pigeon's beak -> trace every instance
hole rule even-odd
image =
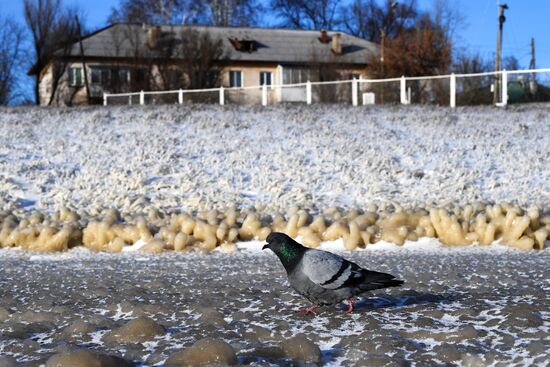
[[[269,244],[270,243],[266,244],[262,247],[262,250],[266,250],[264,249],[269,248]]]

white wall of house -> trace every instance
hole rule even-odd
[[[39,83],[39,103],[41,106],[45,106],[49,104],[51,99],[51,105],[62,106],[81,104],[87,103],[87,97],[84,85],[84,76],[81,63],[68,63],[64,72],[60,78],[52,100],[53,84],[53,68],[52,64],[48,65],[41,73]],[[80,75],[79,82],[75,83],[69,79],[69,73],[71,69],[80,69]]]
[[[303,83],[310,79],[307,72],[307,66],[293,69],[305,71],[299,72],[298,79],[291,67],[274,64],[246,64],[235,64],[225,67],[222,72],[222,84],[225,89],[226,103],[253,104],[261,104],[262,96],[261,82],[270,80],[272,86],[291,83]],[[87,98],[82,64],[78,62],[73,62],[68,64],[60,82],[52,103],[54,105],[64,105],[87,104]],[[86,67],[91,97],[101,99],[103,92],[127,92],[127,90],[120,90],[116,91],[108,90],[102,82],[102,78],[109,78],[116,72],[118,78],[122,78],[129,84],[133,74],[129,72],[124,74],[127,70],[136,69],[136,65],[127,65],[116,63],[111,60],[111,62],[87,62]],[[306,102],[306,87],[294,87],[282,88],[268,86],[268,103],[287,102]],[[52,88],[52,71],[51,65],[44,69],[41,76],[39,88],[41,105],[47,105],[50,100]],[[346,79],[352,74],[366,78],[365,69],[345,70],[340,71],[341,79]],[[150,70],[155,85],[162,86],[159,69],[154,65]],[[347,89],[352,87],[348,84],[330,87],[338,88],[338,95],[350,93]],[[318,93],[321,88],[313,87],[313,101],[319,100]],[[174,83],[171,89],[178,89],[178,83]],[[77,78],[72,70],[79,70]],[[235,77],[239,73],[240,77],[237,83]],[[105,75],[97,70],[106,70]],[[361,85],[361,90],[365,89],[366,85]],[[257,86],[257,88],[245,89],[252,86]],[[94,76],[91,69],[95,69]],[[233,82],[229,77],[233,75]],[[178,98],[174,97],[174,104]]]

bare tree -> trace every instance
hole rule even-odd
[[[23,35],[23,30],[20,25],[9,19],[1,19],[0,22],[0,105],[6,105],[13,101],[17,96],[17,74],[20,68],[21,62]]]
[[[520,65],[519,61],[515,56],[511,55],[508,56],[504,58],[502,63],[503,65],[503,69],[510,70],[519,70],[523,68]]]
[[[438,75],[447,73],[451,65],[452,59],[452,44],[446,35],[445,30],[440,28],[433,20],[430,14],[426,13],[416,20],[415,25],[402,31],[397,37],[386,41],[385,56],[383,61],[376,55],[370,58],[370,68],[369,73],[374,77],[381,78],[407,76],[419,76]],[[441,104],[448,99],[448,87],[443,82],[435,81],[431,82],[421,81],[415,81],[410,83],[413,99],[425,103],[437,103]]]
[[[39,84],[41,71],[51,62],[55,59],[63,60],[61,56],[66,55],[72,44],[77,40],[78,30],[75,20],[77,13],[76,9],[63,7],[60,0],[24,0],[24,15],[27,26],[31,34],[33,50],[35,77],[35,87],[34,91],[36,104],[40,104]],[[63,76],[66,69],[66,64],[54,64],[53,69],[52,89],[48,104],[51,104],[55,95],[60,78]]]
[[[59,19],[58,23],[54,24],[52,35],[52,41],[51,52],[48,56],[48,61],[52,66],[52,72],[51,91],[48,103],[49,106],[55,101],[59,104],[63,99],[63,103],[67,105],[72,105],[73,100],[76,95],[83,86],[73,87],[68,95],[61,95],[58,90],[63,77],[67,75],[67,70],[70,62],[68,58],[71,54],[73,47],[78,40],[79,34],[78,24],[76,20],[76,11],[71,9],[66,11]]]
[[[206,22],[205,13],[207,9],[204,1],[194,0],[120,0],[118,7],[111,9],[111,13],[108,20],[112,23],[117,22],[143,23],[156,24],[197,24]]]
[[[415,25],[402,31],[397,37],[390,39],[386,42],[384,66],[385,71],[383,77],[416,76],[435,75],[447,72],[451,64],[452,59],[451,54],[452,48],[452,44],[446,36],[444,30],[437,26],[431,18],[429,14],[426,13],[416,21]],[[380,66],[381,61],[377,55],[372,57],[370,61],[371,67],[371,73],[377,75],[378,71],[383,69]]]
[[[256,0],[210,0],[208,2],[209,24],[220,26],[251,26],[257,24],[259,15],[261,13],[262,7],[260,3]]]
[[[296,29],[335,29],[338,25],[337,10],[341,0],[271,0],[271,9],[282,19],[281,26]]]
[[[413,26],[418,16],[416,0],[404,0],[399,2],[387,0],[381,6],[377,0],[354,0],[351,6],[347,5],[340,7],[340,13],[341,19],[344,29],[350,33],[373,42],[380,42],[381,38],[381,33],[384,32],[389,39],[394,38],[405,29]]]
[[[119,6],[112,9],[109,22],[124,22],[158,24],[181,24],[185,25],[198,24],[222,26],[249,26],[257,24],[262,7],[258,0],[135,0],[120,0]]]
[[[459,2],[446,0],[433,0],[433,6],[432,11],[434,23],[441,29],[443,30],[445,35],[450,42],[456,43],[461,36],[456,32],[466,24],[466,20],[459,6]]]
[[[223,67],[223,62],[226,57],[221,39],[214,38],[207,32],[201,32],[188,28],[181,31],[181,46],[179,52],[179,58],[178,67],[182,72],[183,77],[186,82],[184,86],[188,89],[210,88],[219,86]]]

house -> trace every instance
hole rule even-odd
[[[77,42],[58,52],[54,60],[41,70],[31,69],[29,73],[39,75],[40,105],[69,105],[101,102],[103,93],[114,93],[159,90],[190,89],[192,79],[189,75],[200,73],[192,67],[182,70],[179,66],[206,62],[193,60],[189,55],[206,46],[189,38],[189,34],[196,38],[204,34],[219,48],[212,63],[218,74],[214,81],[204,80],[202,84],[194,84],[196,88],[225,86],[229,99],[238,103],[254,103],[261,98],[261,90],[257,88],[251,89],[245,87],[268,85],[270,102],[304,101],[305,89],[301,87],[271,88],[272,85],[290,84],[366,76],[369,59],[378,54],[379,46],[367,41],[342,32],[255,28],[189,26],[158,26],[117,23],[108,26],[84,37],[81,44]],[[328,99],[350,93],[348,84],[344,90],[339,91],[334,87],[315,86],[314,98],[318,100]]]

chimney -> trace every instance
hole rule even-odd
[[[150,49],[154,49],[156,48],[161,37],[161,27],[157,25],[153,26],[148,29],[147,38],[147,44]]]
[[[332,52],[336,54],[337,55],[341,55],[342,53],[342,48],[340,38],[341,38],[341,34],[339,33],[334,33],[332,37],[332,46],[331,48]]]
[[[319,38],[319,41],[324,44],[328,44],[330,40],[326,30],[321,30],[321,34]]]

